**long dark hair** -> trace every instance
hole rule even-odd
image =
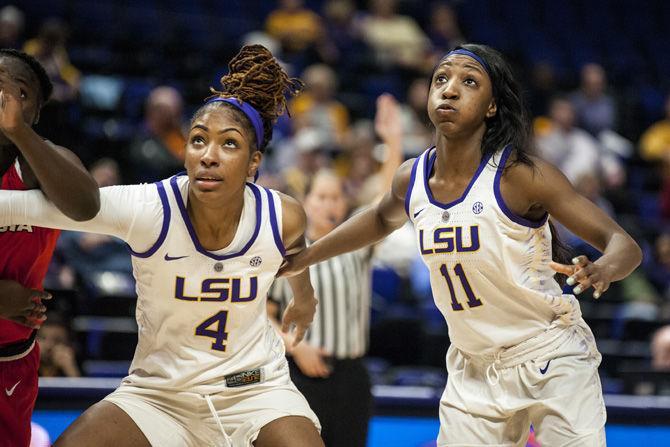
[[[531,133],[531,119],[523,99],[520,86],[515,77],[511,66],[498,51],[488,46],[479,44],[464,44],[458,47],[470,51],[483,59],[488,66],[492,89],[497,111],[494,116],[486,119],[486,128],[481,147],[483,157],[493,154],[510,144],[512,149],[506,169],[515,164],[521,163],[534,168],[535,166],[530,156],[533,152]],[[568,263],[571,253],[569,247],[561,241],[552,222],[549,222],[552,239],[552,260],[561,263]],[[562,275],[558,275],[559,280],[565,279]]]

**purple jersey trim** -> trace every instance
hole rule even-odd
[[[435,199],[429,185],[429,178],[435,163],[437,151],[435,150],[430,154],[426,154],[427,160],[424,167],[424,185],[426,193],[430,203],[443,209],[447,209],[459,204],[464,201],[466,197],[488,162],[491,156],[490,154],[486,156],[482,157],[478,168],[467,187],[461,196],[461,197],[449,203],[445,204]]]
[[[252,245],[258,236],[260,229],[262,213],[262,199],[258,187],[251,183],[246,183],[247,186],[250,187],[255,197],[256,223],[254,232],[250,239],[240,251],[233,253],[223,255],[219,255],[209,252],[200,244],[187,211],[177,183],[178,175],[171,178],[170,182],[180,213],[189,233],[194,246],[199,253],[216,260],[225,260],[244,255]]]
[[[131,255],[142,258],[147,258],[154,254],[162,244],[166,238],[170,222],[170,207],[166,192],[162,182],[156,182],[155,184],[157,188],[159,196],[161,200],[163,208],[163,221],[161,231],[157,240],[151,248],[144,252],[136,252],[128,245],[126,245]]]
[[[279,232],[278,224],[276,212],[274,204],[274,200],[272,192],[268,188],[263,188],[267,191],[269,206],[269,214],[274,240],[277,247],[283,258],[286,256],[286,251],[281,236]]]

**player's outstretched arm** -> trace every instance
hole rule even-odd
[[[33,226],[110,235],[128,242],[132,249],[139,252],[146,250],[157,240],[163,221],[163,211],[156,187],[152,185],[125,185],[100,188],[101,208],[94,218],[87,221],[78,221],[70,218],[63,213],[38,190],[20,191],[0,190],[0,227],[16,226],[19,231],[24,227]]]
[[[0,131],[15,144],[31,168],[41,189],[46,195],[64,214],[73,219],[79,221],[91,219],[99,212],[100,204],[98,186],[76,155],[67,149],[55,145],[43,139],[33,131],[30,123],[26,123],[23,116],[19,90],[17,85],[10,83],[4,85],[0,93]]]
[[[309,270],[305,270],[299,274],[288,279],[289,284],[293,293],[293,298],[289,303],[283,315],[281,328],[282,332],[287,333],[293,324],[295,327],[295,336],[291,347],[296,346],[303,338],[313,319],[318,301],[314,295],[314,290],[310,281]],[[306,216],[303,208],[296,200],[289,196],[280,193],[282,206],[282,239],[288,256],[303,251],[306,245],[305,240]]]
[[[505,175],[506,179],[502,186],[505,199],[516,195],[525,197],[531,205],[535,205],[545,210],[555,219],[576,235],[602,252],[603,256],[593,263],[585,256],[579,256],[573,259],[571,265],[552,263],[552,268],[558,272],[568,275],[567,283],[571,285],[579,283],[574,292],[578,294],[590,287],[595,288],[594,297],[598,297],[607,290],[611,282],[625,278],[639,265],[642,259],[641,249],[629,234],[592,202],[577,192],[566,177],[554,166],[544,161],[535,159],[536,169],[523,165],[518,165],[508,170]]]
[[[413,160],[408,160],[399,167],[395,174],[391,190],[386,193],[379,202],[354,215],[331,232],[298,254],[289,258],[285,266],[280,269],[281,275],[290,277],[303,271],[309,266],[338,255],[356,250],[378,242],[403,225],[407,219],[404,208],[404,201],[408,186]]]

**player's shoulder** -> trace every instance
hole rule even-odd
[[[406,195],[412,180],[412,174],[413,168],[417,160],[420,156],[406,160],[398,167],[395,173],[392,184],[392,191],[395,196],[404,200],[405,195]]]
[[[503,170],[503,178],[506,182],[510,182],[524,186],[538,185],[538,182],[543,182],[551,179],[551,177],[561,172],[553,164],[534,154],[528,154],[520,155],[514,151],[507,160]]]

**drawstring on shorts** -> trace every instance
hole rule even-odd
[[[224,443],[222,447],[234,447],[230,438],[227,434],[219,418],[211,399],[210,395],[204,395],[204,397],[207,402],[209,409],[215,420],[220,430],[223,435]]]
[[[500,376],[496,365],[499,365],[501,363],[500,356],[501,352],[497,351],[495,354],[494,361],[490,363],[486,370],[486,374],[487,380],[491,386],[497,386],[500,380]]]

